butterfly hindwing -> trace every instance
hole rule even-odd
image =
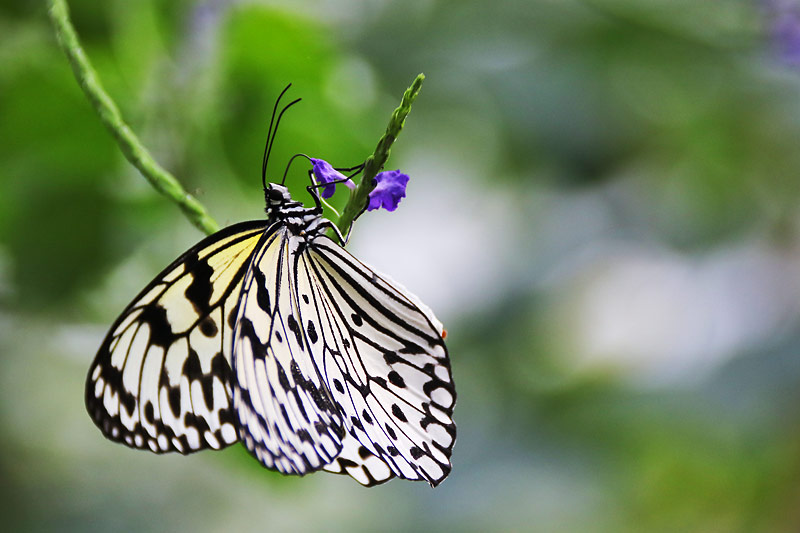
[[[338,474],[347,474],[364,486],[370,487],[385,483],[396,476],[384,461],[372,453],[354,437],[348,434],[343,441],[343,449],[334,461],[324,467],[325,471]]]
[[[334,459],[342,449],[343,428],[339,410],[334,404],[321,374],[311,357],[308,337],[301,325],[305,319],[300,314],[295,263],[302,240],[282,226],[278,226],[276,231],[268,232],[257,250],[250,270],[245,278],[236,326],[233,359],[233,385],[234,403],[241,439],[250,452],[267,467],[286,473],[303,474],[320,469]]]
[[[327,237],[321,235],[316,237],[301,258],[299,287],[313,296],[309,303],[301,303],[301,314],[317,316],[315,336],[320,340],[312,346],[315,363],[322,373],[334,399],[341,408],[348,432],[371,454],[381,459],[398,477],[438,484],[450,471],[450,458],[455,438],[455,426],[451,417],[456,397],[441,325],[428,308],[404,288],[359,261]],[[305,332],[311,329],[306,322]]]
[[[147,449],[157,453],[172,451],[188,453],[207,448],[222,448],[237,440],[231,408],[230,373],[230,350],[233,316],[244,276],[254,250],[266,227],[266,221],[252,221],[231,226],[203,240],[172,263],[143,290],[114,323],[90,368],[85,397],[88,411],[97,425],[107,437],[132,447]]]

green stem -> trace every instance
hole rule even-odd
[[[354,220],[366,210],[369,194],[375,187],[374,178],[383,167],[389,156],[391,147],[402,129],[406,118],[425,78],[424,74],[419,74],[411,85],[404,93],[400,106],[394,110],[390,118],[386,131],[379,141],[373,154],[367,158],[363,172],[363,176],[355,191],[351,194],[350,198],[336,224],[343,235],[347,235]],[[333,237],[332,232],[328,234]]]
[[[49,0],[49,14],[60,46],[70,62],[75,77],[101,120],[113,135],[127,160],[138,169],[156,190],[177,204],[193,225],[207,234],[215,233],[219,227],[200,202],[184,190],[176,178],[158,164],[124,121],[116,104],[104,90],[97,74],[80,45],[78,38],[69,18],[69,11],[65,0]]]

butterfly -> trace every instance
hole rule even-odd
[[[157,453],[174,452],[186,454],[206,449],[220,449],[239,441],[267,468],[286,474],[302,475],[320,470],[348,475],[367,487],[395,478],[426,481],[436,487],[449,473],[456,430],[452,415],[456,398],[443,327],[430,309],[404,287],[354,257],[340,244],[347,241],[324,216],[316,188],[327,184],[316,183],[307,188],[316,205],[309,208],[293,200],[286,185],[266,182],[266,165],[280,118],[298,99],[285,106],[275,121],[275,111],[288,86],[275,103],[262,169],[267,219],[237,223],[205,238],[174,261],[139,293],[112,325],[89,370],[85,394],[87,411],[105,436],[115,442]],[[325,234],[330,227],[340,242]]]

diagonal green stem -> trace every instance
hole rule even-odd
[[[386,131],[379,141],[373,154],[366,160],[362,178],[355,191],[351,194],[350,198],[336,224],[343,236],[347,235],[354,220],[366,210],[369,194],[375,187],[374,178],[383,167],[389,156],[391,147],[402,129],[406,118],[425,78],[424,74],[419,74],[411,85],[404,93],[400,106],[394,110],[390,118]],[[332,231],[328,234],[333,237]]]
[[[156,190],[177,204],[193,225],[207,234],[215,233],[219,227],[200,202],[184,190],[176,178],[158,164],[124,121],[116,104],[105,91],[96,72],[91,65],[79,42],[78,38],[69,18],[69,11],[65,0],[49,0],[49,14],[60,46],[70,62],[75,77],[101,120],[113,135],[127,160],[138,169]]]

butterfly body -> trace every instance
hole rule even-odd
[[[239,440],[266,468],[301,475],[322,469],[348,474],[368,487],[396,477],[438,484],[448,474],[455,433],[452,412],[456,398],[441,324],[421,301],[398,284],[362,263],[325,234],[334,224],[322,217],[322,210],[292,200],[286,187],[270,183],[265,189],[267,220],[238,223],[203,240],[172,263],[138,295],[112,326],[88,372],[86,406],[97,426],[112,440],[158,453],[177,451],[181,453],[222,448]]]

